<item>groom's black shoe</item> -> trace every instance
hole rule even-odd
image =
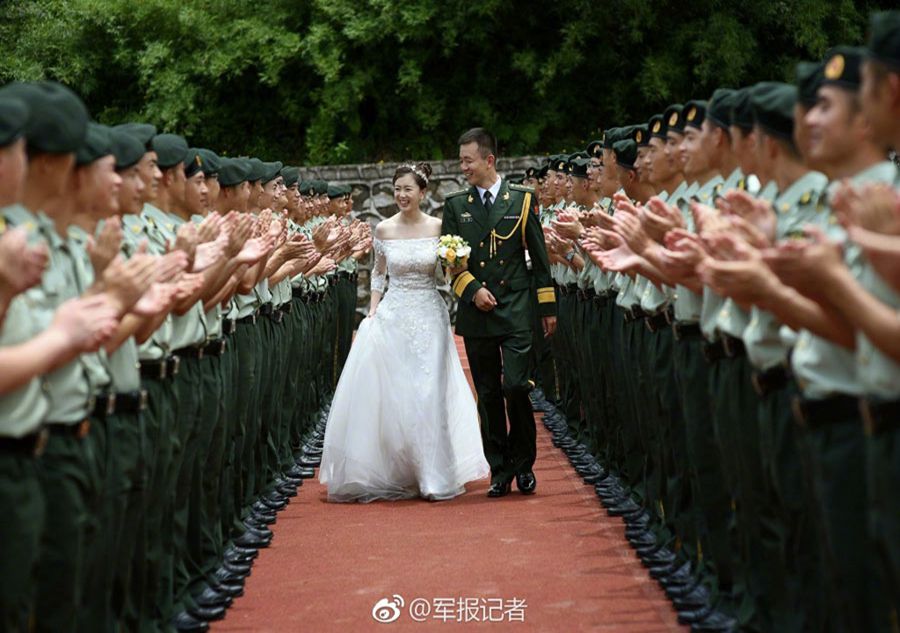
[[[520,473],[516,475],[516,481],[517,487],[522,494],[529,495],[534,494],[536,487],[536,480],[533,472],[529,471],[524,473]]]
[[[496,498],[506,496],[511,490],[511,481],[497,481],[491,483],[487,495],[489,497]]]

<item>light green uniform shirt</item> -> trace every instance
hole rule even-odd
[[[688,230],[695,230],[694,223],[689,204],[693,199],[708,204],[712,200],[715,190],[724,180],[720,176],[716,176],[702,185],[695,183],[691,184],[685,192],[683,197],[679,200],[678,204],[686,223]],[[702,296],[679,284],[676,288],[674,309],[675,321],[682,323],[696,323],[700,321],[702,306]]]
[[[148,252],[158,255],[163,255],[166,250],[165,238],[156,228],[147,221],[143,215],[123,215],[123,250],[128,257],[133,254],[142,242],[146,242],[148,246]],[[160,325],[145,342],[138,346],[138,355],[140,360],[154,361],[164,359],[171,350],[172,322],[172,315],[168,314]],[[145,204],[144,210],[152,205]]]
[[[818,213],[817,202],[821,193],[827,185],[827,177],[818,172],[808,172],[787,187],[785,191],[774,200],[773,206],[777,214],[776,239],[783,240],[801,230],[804,225],[814,221]],[[755,306],[751,309],[750,318],[742,335],[750,362],[757,370],[766,371],[786,361],[791,345],[790,340],[780,334],[782,324],[772,313]]]

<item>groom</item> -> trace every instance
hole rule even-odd
[[[442,234],[460,235],[473,248],[466,269],[453,269],[452,289],[459,298],[456,325],[456,333],[464,337],[465,347],[477,393],[484,451],[492,473],[488,497],[502,497],[509,493],[513,477],[522,494],[533,494],[537,483],[532,469],[536,454],[536,429],[529,397],[529,357],[531,352],[532,326],[531,276],[536,275],[537,296],[545,336],[552,335],[556,327],[554,290],[550,283],[549,263],[532,189],[509,183],[498,176],[496,169],[496,140],[486,129],[473,128],[459,138],[460,166],[470,188],[447,195],[443,212]],[[530,256],[532,271],[526,266],[526,254]]]

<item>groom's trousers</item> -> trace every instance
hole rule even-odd
[[[465,337],[464,342],[478,398],[478,408],[484,452],[491,469],[492,481],[508,481],[517,474],[531,471],[536,455],[536,431],[532,408],[528,395],[531,387],[529,383],[529,370],[532,342],[532,334],[530,329],[495,337]]]

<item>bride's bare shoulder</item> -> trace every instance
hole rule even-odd
[[[427,225],[429,233],[429,236],[438,237],[441,235],[442,220],[440,218],[432,216],[428,216],[428,220]]]
[[[390,239],[395,236],[395,229],[394,224],[391,219],[386,219],[378,223],[375,228],[375,237],[381,240]]]

